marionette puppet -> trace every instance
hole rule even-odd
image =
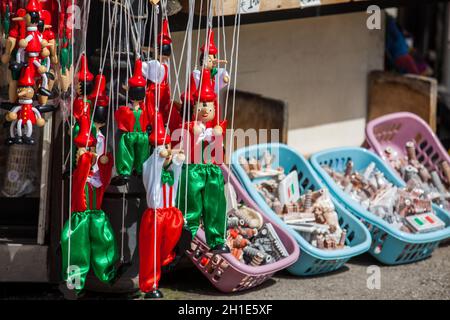
[[[63,279],[69,284],[79,284],[73,289],[78,296],[83,291],[87,274],[91,266],[98,279],[105,283],[113,284],[119,275],[115,266],[119,259],[118,250],[113,230],[109,220],[105,213],[101,208],[104,194],[109,184],[113,165],[113,159],[111,154],[104,154],[97,160],[97,156],[94,152],[88,151],[84,148],[79,148],[76,155],[76,166],[72,175],[71,214],[70,221],[66,221],[61,236]]]
[[[156,113],[156,123],[149,137],[150,142],[153,147],[153,152],[143,165],[143,181],[146,191],[148,209],[144,212],[141,222],[139,236],[139,252],[140,260],[139,285],[141,292],[145,293],[145,298],[163,298],[158,286],[161,275],[161,267],[169,265],[176,257],[175,248],[183,231],[184,219],[180,210],[175,207],[175,203],[182,167],[185,157],[183,153],[173,151],[171,147],[171,138],[166,134],[161,113]]]
[[[221,169],[216,163],[221,162],[216,151],[222,149],[222,136],[227,127],[223,122],[218,125],[213,122],[215,115],[215,107],[216,95],[211,84],[211,77],[209,69],[203,69],[201,85],[192,95],[193,105],[193,121],[186,123],[186,128],[189,132],[189,139],[183,140],[190,144],[183,149],[189,150],[187,161],[189,164],[183,167],[182,181],[187,181],[187,191],[185,182],[181,183],[179,196],[180,210],[185,213],[185,218],[194,238],[202,220],[208,246],[216,253],[229,253],[229,248],[225,243],[226,221],[226,201],[224,191],[224,180]]]
[[[89,97],[92,95],[94,75],[89,71],[86,56],[82,54],[80,62],[80,69],[77,75],[77,88],[76,86],[77,95],[73,103],[73,115],[75,122],[72,131],[73,142],[77,148],[83,148],[87,150],[94,149],[95,151],[97,131],[92,120],[92,103]]]
[[[96,153],[103,154],[105,150],[106,143],[106,139],[101,130],[106,124],[108,120],[108,114],[109,98],[106,93],[106,77],[102,74],[100,74],[95,77],[94,89],[89,97],[90,100],[93,106],[93,119],[92,119],[96,134]],[[94,172],[96,168],[94,165]]]
[[[32,145],[36,141],[32,138],[33,126],[43,127],[45,124],[45,120],[41,114],[44,113],[54,111],[55,107],[50,105],[40,106],[34,106],[33,103],[35,81],[34,81],[32,68],[29,66],[23,66],[18,83],[17,93],[18,99],[17,104],[12,107],[6,115],[6,121],[11,122],[10,129],[10,136],[6,141],[7,145],[18,144],[27,144]],[[2,104],[2,108],[6,107]]]
[[[226,60],[218,60],[217,56],[219,51],[215,45],[214,34],[213,29],[209,29],[208,38],[207,43],[203,45],[200,49],[201,52],[200,57],[200,64],[203,69],[209,69],[211,76],[211,82],[215,92],[218,97],[220,91],[228,85],[229,81],[229,75],[226,69],[219,67],[219,63],[226,63]],[[197,87],[198,87],[201,81],[201,70],[194,70],[192,73],[193,78]],[[218,125],[220,118],[220,110],[219,105],[217,100],[215,103],[215,117],[213,121]]]
[[[42,9],[38,0],[29,0],[25,10],[21,9],[17,10],[17,16],[11,20],[17,22],[11,31],[8,38],[6,51],[2,57],[2,63],[8,63],[9,61],[13,81],[10,84],[10,102],[14,102],[16,97],[11,96],[11,92],[15,91],[16,84],[15,79],[20,68],[25,63],[32,67],[33,74],[33,78],[40,77],[41,81],[38,92],[39,96],[38,98],[41,105],[46,104],[48,97],[52,94],[48,89],[48,78],[54,79],[54,75],[48,72],[49,65],[44,62],[50,54],[48,47],[55,45],[49,43],[43,38],[43,34],[39,29],[40,24],[42,27],[41,16]],[[11,54],[16,51],[16,57],[15,61],[11,61]],[[23,29],[23,21],[25,24],[25,32]],[[45,15],[48,17],[48,11]]]
[[[41,52],[41,59],[48,70],[47,74],[51,74],[48,78],[48,83],[47,88],[50,93],[53,88],[55,81],[55,67],[58,63],[57,49],[56,38],[55,34],[52,29],[52,24],[51,15],[49,11],[45,10],[41,10],[41,19],[38,27],[41,33],[44,40],[48,45],[44,47]],[[44,102],[48,97],[44,96],[41,98]]]
[[[142,62],[139,58],[135,63],[133,76],[128,81],[127,89],[129,98],[131,102],[128,106],[120,106],[115,113],[115,118],[117,126],[120,131],[120,138],[115,157],[116,161],[116,169],[118,176],[114,178],[113,184],[118,185],[123,185],[127,183],[134,170],[138,175],[142,174],[142,166],[149,156],[149,144],[147,131],[148,123],[148,118],[144,105],[146,81],[142,74]]]
[[[169,64],[172,51],[172,40],[169,35],[168,30],[168,20],[163,18],[162,27],[157,39],[157,48],[152,51],[157,52],[157,60],[143,61],[143,76],[147,79],[146,104],[150,121],[154,116],[155,111],[161,112],[163,117],[164,122],[168,125],[169,131],[172,133],[182,125],[182,117],[180,113],[180,104],[174,103],[171,112],[171,96],[169,78]]]

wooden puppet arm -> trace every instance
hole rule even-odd
[[[100,156],[100,157],[97,164],[99,169],[100,177],[103,187],[106,189],[110,183],[111,180],[112,170],[114,163],[113,157],[112,153],[108,153]]]

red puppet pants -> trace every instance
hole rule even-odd
[[[154,209],[150,208],[145,211],[141,221],[139,236],[139,254],[140,258],[139,285],[142,292],[147,292],[152,291],[158,288],[158,284],[161,276],[161,267],[167,265],[172,262],[175,257],[174,249],[180,238],[184,222],[183,216],[180,210],[175,207],[162,208]],[[156,227],[155,224],[155,216],[156,218]]]

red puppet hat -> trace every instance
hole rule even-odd
[[[153,126],[151,134],[149,135],[149,139],[150,143],[154,146],[160,145],[167,144],[171,143],[171,139],[169,135],[166,135],[166,129],[164,126],[162,114],[159,112],[157,112],[156,117],[156,124],[157,125]]]
[[[32,69],[29,65],[27,66],[22,68],[18,82],[18,86],[26,87],[27,86],[34,86],[35,82],[33,77],[33,73]]]
[[[45,10],[41,10],[40,13],[40,17],[42,21],[43,19],[44,24],[47,25],[51,25],[51,15],[49,11]]]
[[[138,58],[135,62],[134,71],[133,75],[128,81],[128,86],[131,87],[145,87],[146,85],[146,81],[142,74],[142,61],[139,59]]]
[[[168,20],[166,19],[164,19],[162,25],[162,29],[160,32],[158,36],[158,47],[162,42],[162,45],[170,45],[172,42],[172,40],[169,35],[168,30]]]
[[[39,0],[29,0],[27,5],[26,8],[25,8],[28,13],[35,12],[39,12],[41,10],[41,6],[39,2]]]
[[[79,71],[77,77],[78,75],[78,80],[84,82],[93,81],[94,77],[94,75],[89,71],[87,61],[85,54],[82,54],[81,59],[81,63]]]
[[[103,107],[107,107],[109,103],[109,98],[106,94],[106,77],[103,75],[98,74],[95,78],[94,89],[89,98],[94,104],[96,100],[97,101],[96,105],[99,106]]]
[[[202,75],[200,79],[201,87],[196,90],[193,95],[194,101],[195,104],[199,99],[200,101],[201,102],[214,102],[216,98],[216,95],[213,88],[211,83],[211,79],[210,70],[206,69],[202,69]]]
[[[182,102],[186,101],[187,106],[195,104],[194,103],[194,99],[193,96],[196,91],[196,85],[194,77],[192,73],[191,72],[190,81],[190,86],[187,90],[186,92],[182,93],[180,97]]]
[[[209,45],[207,54],[210,55],[217,55],[218,51],[217,47],[215,46],[214,39],[214,33],[212,29],[209,29],[209,39],[207,44]],[[205,50],[206,44],[200,48],[200,49],[203,54],[205,54]]]

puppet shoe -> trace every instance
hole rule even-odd
[[[21,137],[16,137],[15,140],[15,144],[23,144],[23,138]]]
[[[163,296],[162,292],[158,289],[156,289],[156,290],[145,293],[144,298],[145,299],[159,299],[163,298]]]
[[[23,143],[29,145],[33,145],[35,144],[35,140],[31,137],[23,137]]]
[[[129,180],[129,176],[121,175],[119,175],[113,178],[112,179],[110,184],[116,186],[122,186],[127,184]]]
[[[49,90],[42,87],[40,87],[38,91],[40,95],[48,97],[51,96],[51,92]]]
[[[11,137],[7,139],[6,142],[7,145],[10,146],[16,143],[16,138],[13,138]]]
[[[220,245],[216,245],[213,249],[212,247],[212,252],[218,254],[223,254],[230,253],[230,251],[229,247],[225,244],[218,244]]]

